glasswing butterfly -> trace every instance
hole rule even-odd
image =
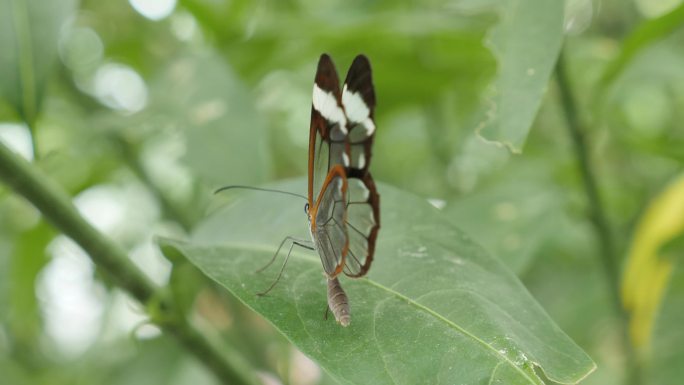
[[[368,169],[372,155],[372,147],[375,130],[374,115],[375,99],[370,63],[364,55],[358,55],[351,65],[341,91],[335,66],[328,54],[322,54],[319,60],[313,91],[308,160],[308,195],[305,197],[289,192],[243,186],[229,186],[221,188],[217,192],[232,188],[247,188],[264,191],[274,191],[306,198],[305,212],[309,218],[311,242],[290,237],[283,240],[271,260],[260,271],[264,270],[274,262],[284,244],[288,241],[292,242],[285,260],[277,277],[270,287],[258,295],[265,295],[276,285],[280,278],[294,245],[317,251],[321,259],[328,284],[328,308],[342,326],[348,326],[351,320],[348,297],[342,288],[338,278],[341,273],[353,278],[363,277],[368,271],[374,256],[376,240],[380,226],[379,197],[372,177]]]
[[[368,271],[373,259],[378,232],[380,227],[379,196],[372,177],[368,169],[372,155],[372,146],[376,127],[374,121],[375,96],[372,80],[370,63],[364,55],[357,55],[349,70],[341,92],[337,73],[330,57],[324,53],[319,60],[313,91],[309,146],[308,171],[308,201],[306,209],[310,223],[310,231],[314,246],[320,256],[328,282],[328,305],[336,319],[341,325],[346,326],[350,323],[349,301],[337,277],[341,273],[354,278],[363,277]]]

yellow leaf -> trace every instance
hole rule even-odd
[[[681,175],[650,203],[638,225],[632,241],[623,276],[622,287],[622,297],[624,305],[630,314],[630,336],[635,346],[639,348],[645,348],[649,346],[654,321],[665,292],[672,270],[672,261],[664,255],[662,249],[664,245],[684,233],[684,175]]]

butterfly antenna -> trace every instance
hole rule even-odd
[[[228,185],[230,186],[225,186],[218,189],[213,193],[216,194],[227,190],[234,189],[243,189],[260,191],[271,192],[279,193],[293,196],[308,200],[306,196],[299,194],[291,192],[273,189],[262,188],[249,186],[239,185]]]

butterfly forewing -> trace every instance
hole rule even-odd
[[[333,63],[329,56],[324,54],[319,61],[314,85],[311,118],[309,153],[309,200],[312,207],[317,195],[322,189],[329,171],[336,165],[345,165],[345,160],[348,160],[349,150],[347,139],[347,120],[341,105],[341,101],[338,76]]]
[[[348,132],[348,139],[350,146],[350,167],[360,178],[367,172],[370,162],[373,139],[375,131],[375,124],[373,118],[375,103],[375,97],[369,60],[364,56],[360,55],[355,58],[348,72],[343,88],[341,98],[347,120]]]
[[[341,98],[347,120],[348,134],[348,140],[350,148],[350,161],[347,170],[347,175],[349,188],[347,207],[347,228],[349,239],[349,248],[344,271],[347,276],[358,277],[365,275],[370,267],[375,249],[375,243],[380,224],[379,211],[379,197],[372,178],[368,170],[372,154],[372,147],[375,130],[375,123],[373,118],[375,105],[375,97],[369,61],[365,56],[360,55],[355,58],[348,72],[343,88]]]

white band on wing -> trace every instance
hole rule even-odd
[[[343,134],[347,134],[345,111],[337,104],[337,100],[332,93],[324,91],[316,84],[314,84],[313,91],[313,107],[328,121],[337,123]]]
[[[360,93],[351,92],[347,89],[347,85],[345,83],[342,93],[342,102],[349,120],[355,123],[361,123],[364,127],[366,131],[366,136],[372,135],[375,129],[374,123],[370,117],[370,110],[363,99]]]

